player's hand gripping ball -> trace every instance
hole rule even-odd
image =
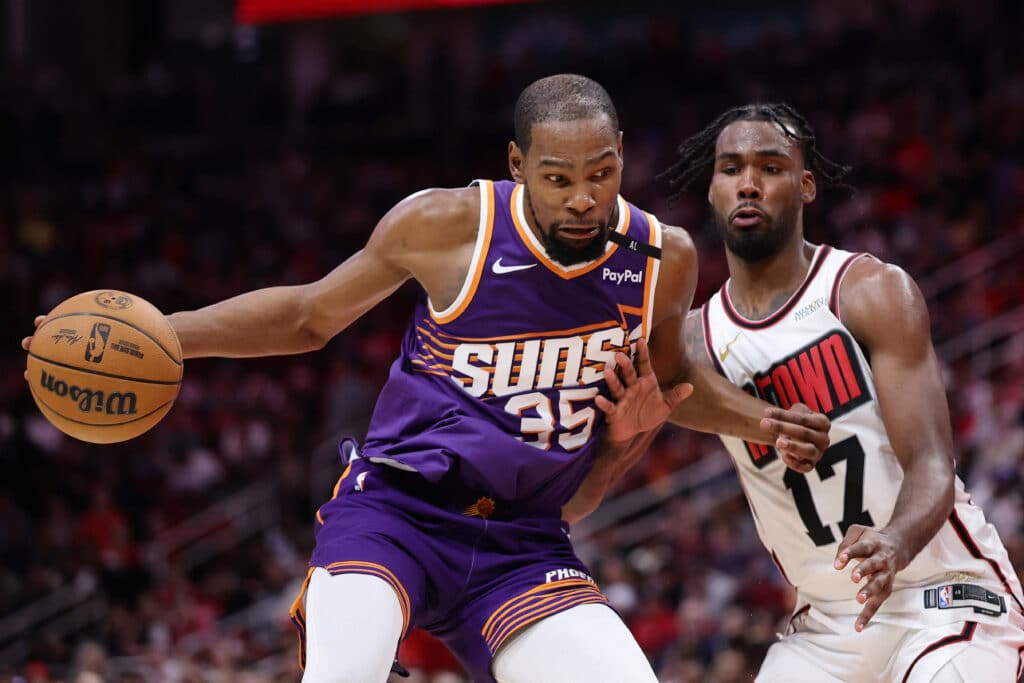
[[[154,426],[170,409],[178,393],[183,372],[182,353],[177,336],[166,318],[158,309],[138,296],[114,290],[95,290],[70,297],[52,310],[38,326],[28,348],[27,375],[32,395],[43,415],[60,430],[80,440],[96,443],[120,442],[137,436]]]

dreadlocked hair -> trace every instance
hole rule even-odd
[[[669,199],[674,200],[681,198],[696,179],[710,172],[714,162],[714,152],[718,137],[724,128],[735,121],[770,121],[779,126],[789,138],[799,144],[804,156],[806,166],[814,175],[820,186],[852,191],[853,187],[845,183],[844,178],[852,171],[851,167],[835,163],[821,154],[816,147],[816,139],[813,129],[806,119],[787,103],[755,103],[733,108],[723,113],[701,131],[681,143],[677,149],[679,158],[677,162],[657,176],[658,180],[667,180],[673,192]]]

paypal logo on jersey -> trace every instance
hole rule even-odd
[[[643,279],[643,271],[638,271],[634,272],[630,268],[623,271],[615,271],[605,266],[602,270],[602,280],[606,281],[610,281],[617,285],[620,285],[626,282],[640,284]]]

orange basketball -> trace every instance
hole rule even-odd
[[[114,290],[96,290],[70,297],[53,309],[35,331],[28,353],[28,378],[34,400],[45,417],[60,430],[80,440],[95,443],[109,443],[127,440],[146,432],[169,411],[178,393],[183,371],[181,348],[176,335],[164,315],[150,303],[134,295]]]

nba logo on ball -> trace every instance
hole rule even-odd
[[[110,324],[104,323],[95,323],[92,327],[90,338],[85,351],[85,360],[95,363],[101,363],[108,340],[111,328]]]

